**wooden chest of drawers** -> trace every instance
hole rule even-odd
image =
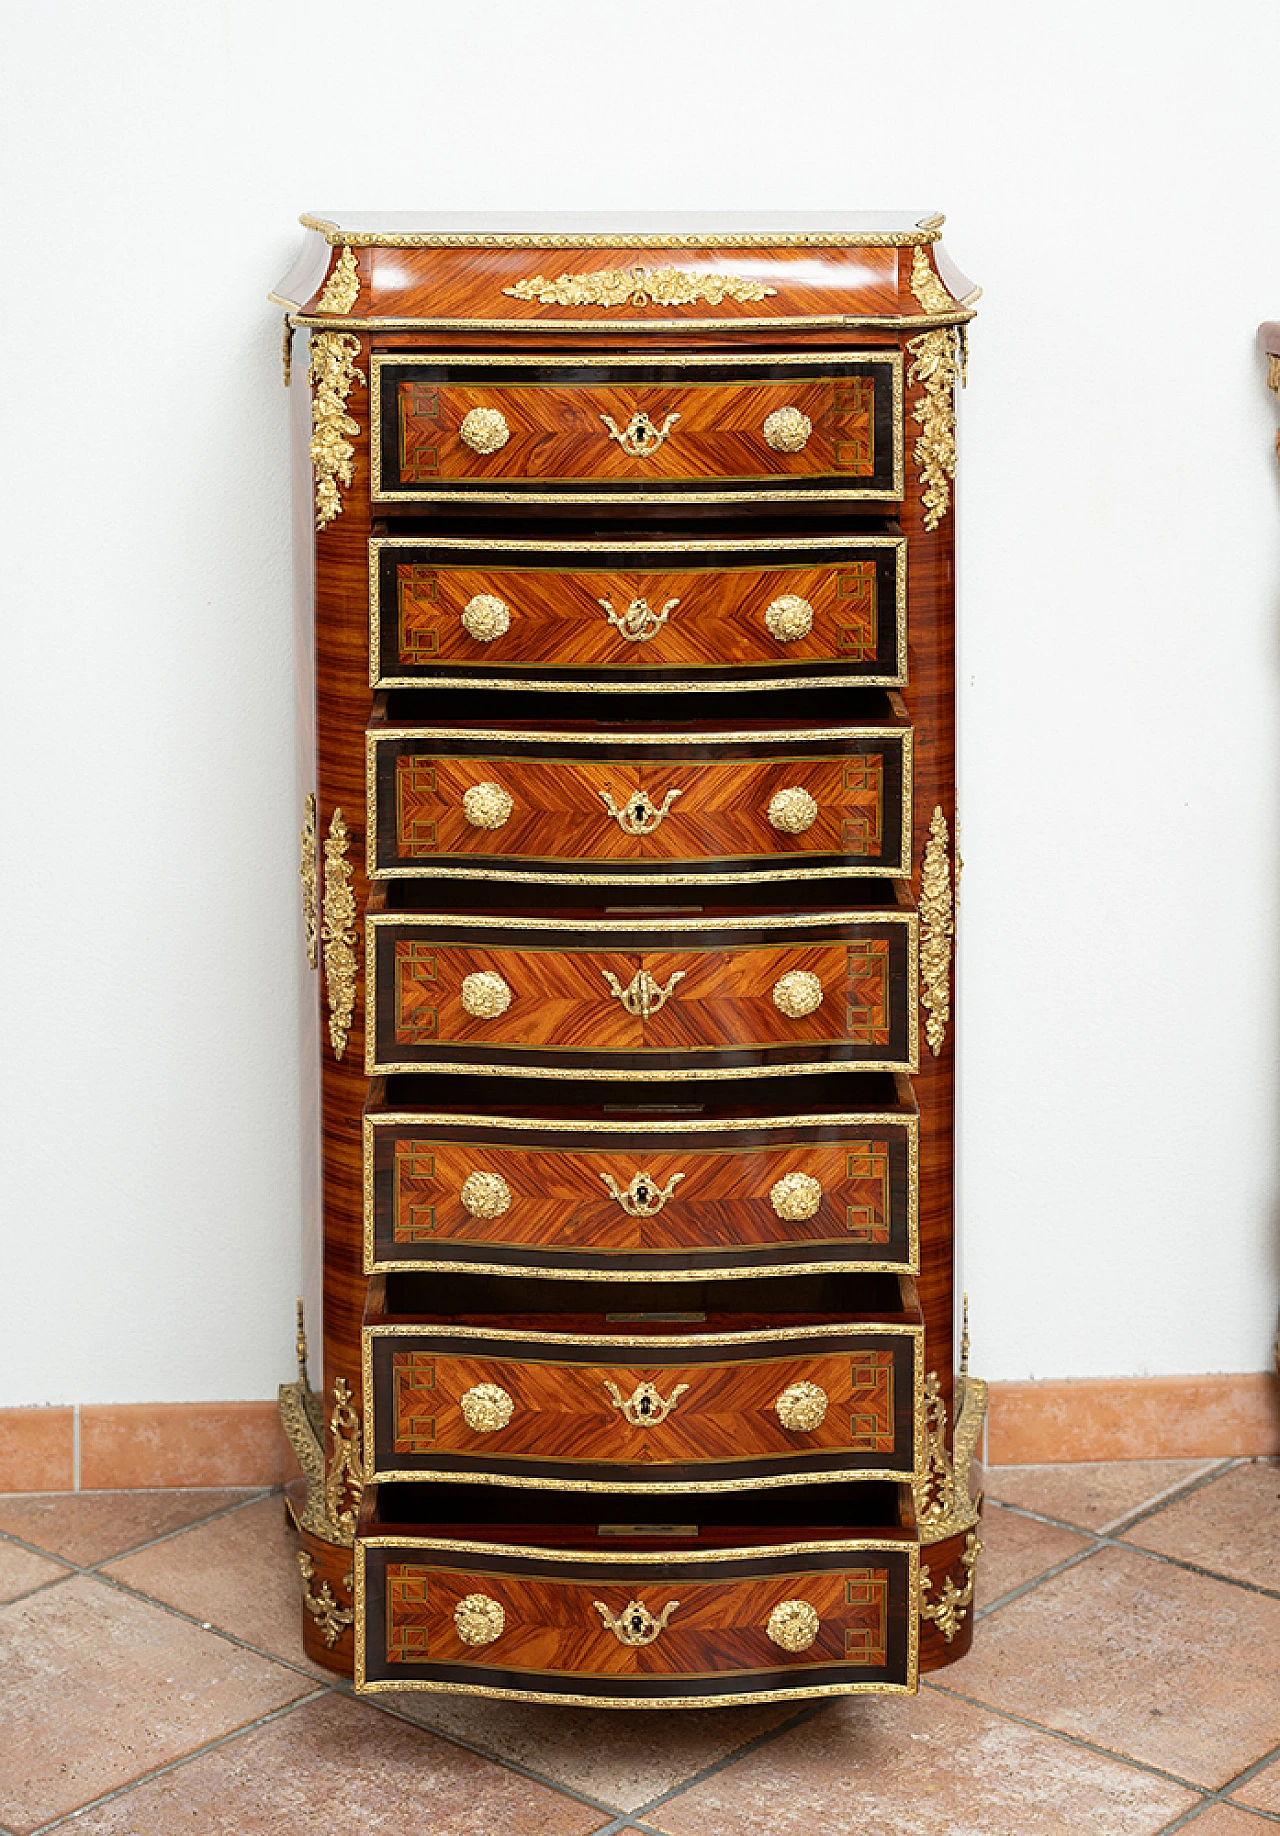
[[[939,218],[705,225],[538,220],[492,225],[306,219],[308,243],[283,286],[299,506],[298,631],[304,684],[303,922],[321,1021],[307,1304],[323,1327],[324,1382],[311,1389],[300,1307],[298,1380],[281,1387],[281,1408],[304,1473],[294,1490],[308,1651],[365,1690],[438,1689],[611,1706],[685,1706],[915,1688],[918,1670],[957,1657],[969,1642],[979,1506],[968,1483],[986,1392],[956,1357],[952,1211],[954,844],[953,404],[974,297],[938,246]]]

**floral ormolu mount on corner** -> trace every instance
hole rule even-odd
[[[980,1502],[969,1490],[986,1393],[962,1355],[952,1402],[956,828],[954,699],[956,407],[974,298],[942,250],[936,214],[742,218],[318,218],[276,301],[308,348],[309,398],[294,396],[298,579],[315,755],[299,857],[316,1042],[304,1099],[308,1160],[321,1170],[306,1254],[325,1307],[326,1384],[313,1393],[302,1361],[280,1404],[307,1483],[294,1486],[306,1652],[367,1695],[416,1688],[585,1707],[708,1707],[914,1692],[920,1670],[954,1662],[971,1641]]]
[[[922,1543],[929,1547],[964,1533],[965,1543],[961,1559],[966,1579],[960,1587],[947,1575],[936,1598],[932,1595],[933,1581],[927,1564],[921,1567],[921,1618],[937,1624],[948,1645],[954,1640],[973,1598],[975,1565],[983,1547],[976,1529],[983,1503],[982,1494],[972,1495],[970,1483],[971,1468],[985,1419],[988,1399],[988,1383],[969,1375],[968,1302],[965,1298],[960,1369],[956,1386],[957,1415],[952,1451],[947,1450],[947,1412],[936,1373],[929,1372],[925,1384],[919,1474],[915,1485],[917,1522]]]
[[[352,1546],[363,1488],[360,1420],[352,1404],[349,1386],[340,1378],[334,1386],[334,1402],[329,1425],[332,1451],[326,1462],[323,1396],[312,1390],[309,1382],[303,1304],[299,1299],[297,1317],[298,1378],[292,1383],[279,1385],[278,1394],[282,1424],[300,1464],[307,1488],[305,1504],[300,1514],[288,1503],[297,1526],[326,1542],[346,1546]]]

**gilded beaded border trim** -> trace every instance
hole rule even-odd
[[[639,1335],[560,1334],[459,1325],[385,1324],[361,1327],[361,1362],[367,1479],[388,1482],[438,1482],[492,1485],[537,1491],[560,1490],[606,1495],[622,1492],[689,1495],[726,1493],[826,1483],[884,1481],[907,1484],[920,1475],[925,1461],[924,1324],[890,1322],[866,1325],[855,1321],[803,1327],[779,1327],[766,1331],[659,1336]],[[378,1471],[373,1352],[375,1338],[426,1339],[442,1337],[564,1346],[598,1347],[605,1356],[612,1347],[642,1348],[732,1346],[832,1337],[859,1338],[870,1336],[904,1337],[912,1340],[912,1465],[907,1468],[848,1468],[807,1472],[793,1469],[780,1474],[737,1479],[673,1481],[670,1477],[649,1481],[637,1479],[627,1461],[597,1463],[619,1466],[618,1482],[571,1478],[562,1474],[549,1478],[500,1473],[492,1469],[473,1471],[424,1469]],[[729,1361],[733,1363],[769,1364],[792,1361],[783,1356]],[[537,1361],[579,1370],[581,1365],[558,1360]]]
[[[914,228],[898,231],[707,231],[677,235],[657,232],[571,233],[471,232],[387,232],[349,230],[308,212],[299,216],[300,226],[321,233],[331,246],[419,248],[645,248],[700,249],[748,247],[910,247],[940,241],[942,217],[922,219]]]
[[[732,387],[734,379],[750,383],[752,369],[805,364],[822,368],[851,363],[888,365],[892,381],[893,479],[889,486],[788,490],[781,475],[762,490],[695,489],[667,492],[605,490],[592,494],[585,479],[581,486],[542,494],[510,488],[527,480],[508,480],[491,490],[382,491],[380,483],[382,472],[381,370],[390,365],[406,368],[433,366],[452,370],[467,366],[583,366],[582,354],[531,353],[414,352],[370,355],[370,504],[425,502],[625,504],[711,504],[778,501],[897,502],[905,496],[905,384],[902,352],[865,349],[839,352],[777,352],[765,357],[738,356],[735,352],[663,353],[660,362],[667,367],[729,367],[742,370],[742,377],[703,386],[715,388]],[[599,366],[614,370],[654,365],[654,356],[612,351],[599,360]],[[496,385],[505,388],[554,387],[519,382]]]
[[[638,924],[636,919],[574,920],[574,932],[654,932],[794,928],[831,924],[902,924],[907,931],[907,1055],[906,1059],[844,1060],[725,1067],[716,1065],[654,1069],[628,1064],[625,1068],[512,1063],[459,1062],[439,1059],[383,1064],[377,1061],[377,988],[375,931],[386,926],[505,929],[565,932],[563,920],[487,916],[481,920],[413,913],[366,913],[366,964],[374,967],[366,972],[366,1077],[430,1073],[610,1081],[647,1081],[684,1082],[848,1072],[919,1072],[919,935],[917,914],[894,909],[881,912],[796,914],[785,918],[668,918],[646,914]],[[771,948],[769,941],[746,947]],[[554,943],[531,948],[556,950]],[[466,937],[443,940],[465,944]],[[786,1049],[782,1044],[757,1049]]]
[[[507,1127],[532,1130],[581,1131],[583,1124],[577,1121],[500,1118],[420,1112],[382,1111],[363,1117],[363,1227],[364,1273],[455,1272],[572,1280],[633,1281],[647,1277],[673,1281],[761,1278],[804,1273],[919,1273],[919,1113],[874,1112],[781,1118],[691,1118],[685,1122],[616,1122],[594,1118],[589,1125],[593,1133],[666,1133],[675,1144],[684,1133],[775,1128],[789,1130],[788,1147],[810,1145],[796,1140],[797,1127],[871,1128],[893,1126],[905,1128],[907,1140],[907,1222],[908,1262],[800,1260],[788,1263],[717,1269],[645,1269],[544,1267],[534,1264],[491,1263],[461,1259],[377,1261],[375,1238],[374,1148],[377,1130],[392,1127]],[[573,1152],[606,1153],[608,1149],[574,1149]],[[477,1143],[481,1149],[507,1144]]]
[[[378,556],[383,549],[457,549],[462,553],[494,549],[589,558],[592,554],[626,552],[635,542],[541,542],[515,537],[510,539],[447,537],[370,537],[368,541],[370,688],[445,686],[601,692],[730,692],[744,688],[903,687],[908,681],[908,537],[871,534],[867,536],[743,538],[731,543],[706,539],[648,543],[634,550],[637,561],[652,555],[754,551],[798,553],[847,545],[861,549],[892,548],[895,552],[895,601],[897,617],[896,673],[892,676],[846,676],[757,677],[752,671],[769,667],[769,663],[737,666],[742,673],[732,680],[581,682],[556,678],[445,676],[434,674],[411,677],[382,676]],[[558,571],[506,568],[504,572],[536,571],[540,576]],[[716,571],[728,574],[753,571],[741,567]],[[662,570],[643,567],[636,571],[657,572]]]
[[[910,873],[913,850],[914,727],[847,726],[812,730],[642,734],[614,732],[607,741],[622,747],[678,745],[822,743],[853,739],[896,741],[901,746],[900,845],[898,860],[876,864],[852,855],[827,868],[811,865],[803,855],[705,856],[684,872],[616,872],[610,858],[567,859],[554,871],[547,855],[529,855],[527,867],[516,860],[506,867],[481,866],[465,858],[457,867],[425,859],[406,866],[378,866],[378,746],[403,740],[434,741],[475,740],[490,743],[601,745],[601,734],[420,726],[375,727],[366,731],[366,877],[371,881],[453,878],[553,885],[650,886],[695,886],[764,883],[781,880],[902,878]],[[466,755],[469,764],[501,766],[510,760],[555,766],[555,760],[539,760],[535,750],[512,754]],[[789,752],[758,760],[724,759],[724,764],[802,764],[825,762]],[[730,872],[706,872],[712,862],[753,859],[770,865]],[[681,760],[651,761],[657,767],[681,764]]]
[[[401,1689],[456,1693],[575,1706],[660,1709],[749,1705],[753,1703],[858,1694],[913,1695],[918,1692],[920,1556],[919,1545],[875,1538],[696,1552],[698,1562],[825,1553],[906,1552],[908,1569],[907,1626],[907,1674],[904,1682],[850,1682],[817,1686],[692,1696],[622,1697],[499,1688],[495,1686],[392,1679],[368,1682],[366,1657],[366,1550],[371,1547],[455,1550],[478,1555],[509,1555],[563,1563],[567,1552],[529,1547],[406,1537],[373,1536],[357,1539],[355,1550],[355,1626],[354,1685],[358,1694],[372,1694]],[[649,1552],[592,1552],[591,1561],[617,1564],[653,1562]]]

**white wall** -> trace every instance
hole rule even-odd
[[[3,459],[8,468],[0,918],[4,931],[0,1403],[255,1397],[289,1374],[299,1257],[298,988],[286,426],[275,311],[263,299],[296,250],[302,208],[946,208],[950,253],[986,289],[963,416],[964,1209],[977,1367],[992,1378],[1264,1368],[1277,1300],[1277,476],[1254,325],[1280,313],[1275,0],[955,4],[646,0],[643,6],[569,0],[381,0],[380,5],[46,1],[10,11],[9,213],[4,245]]]

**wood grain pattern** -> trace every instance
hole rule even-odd
[[[891,499],[898,495],[901,448],[895,424],[894,369],[889,363],[854,358],[806,374],[806,365],[791,366],[775,380],[754,380],[751,365],[740,365],[741,381],[654,364],[642,378],[619,367],[571,373],[532,369],[515,382],[501,369],[469,373],[387,357],[376,360],[371,385],[379,392],[380,429],[375,429],[375,502],[427,497],[446,486],[488,491],[586,485],[619,490],[796,482],[845,486],[854,494]],[[768,416],[791,407],[809,419],[813,429],[800,452],[778,451],[764,437]],[[477,453],[461,438],[464,419],[477,409],[501,414],[510,433],[494,452]],[[623,434],[640,414],[667,434],[660,445],[638,455],[612,434],[604,416]],[[769,376],[768,365],[757,363],[754,376]]]
[[[976,1602],[971,1602],[963,1612],[963,1616],[950,1641],[934,1620],[921,1618],[919,1634],[919,1665],[922,1672],[939,1669],[957,1661],[970,1650],[974,1635]],[[938,1543],[924,1545],[921,1554],[930,1579],[928,1598],[935,1602],[940,1598],[949,1579],[958,1593],[964,1593],[970,1578],[963,1562],[967,1536],[963,1533]],[[978,1557],[978,1572],[980,1577],[982,1557]]]
[[[912,886],[918,899],[923,849],[934,810],[940,806],[948,825],[958,920],[960,840],[957,831],[955,735],[955,506],[934,531],[925,529],[919,478],[908,438],[908,491],[901,522],[910,544],[909,615],[909,682],[903,693],[916,732],[913,782],[915,857]],[[953,1418],[953,1377],[957,1324],[954,1245],[954,1171],[955,1047],[959,989],[954,949],[951,968],[951,1019],[939,1056],[932,1055],[922,1037],[919,1064],[913,1082],[921,1113],[921,1299],[926,1315],[926,1367],[938,1373],[945,1402]],[[924,394],[916,384],[908,389],[908,428],[919,431],[911,413]],[[910,268],[909,250],[902,263],[904,278]]]
[[[598,321],[604,329],[620,320],[653,320],[696,335],[698,320],[741,321],[748,333],[754,320],[844,314],[894,316],[899,310],[896,250],[892,247],[689,249],[592,249],[448,248],[410,251],[392,248],[359,248],[356,253],[363,286],[352,312],[389,317],[520,321],[533,327],[575,321]],[[504,290],[541,273],[552,280],[564,274],[590,275],[635,267],[668,269],[695,276],[717,273],[750,277],[775,290],[758,301],[723,300],[675,309],[631,301],[624,307],[564,306],[511,296]],[[905,311],[919,310],[909,299]]]
[[[443,1251],[522,1251],[527,1262],[570,1267],[569,1256],[587,1253],[597,1262],[645,1256],[657,1267],[696,1256],[699,1266],[724,1267],[716,1259],[729,1251],[746,1251],[763,1264],[783,1248],[808,1249],[815,1258],[874,1267],[912,1266],[909,1122],[889,1117],[813,1140],[772,1131],[767,1143],[744,1132],[727,1145],[709,1146],[703,1136],[659,1135],[630,1150],[589,1145],[590,1136],[569,1148],[521,1147],[517,1142],[445,1139],[439,1130],[370,1113],[365,1125],[372,1212],[369,1271],[437,1260]],[[780,1217],[769,1194],[783,1175],[800,1172],[818,1181],[823,1196],[810,1218]],[[463,1204],[461,1187],[475,1171],[499,1177],[511,1195],[509,1208],[496,1218],[477,1217]],[[630,1213],[605,1181],[608,1177],[624,1195],[638,1175],[668,1197],[652,1216]]]
[[[718,557],[668,556],[638,546],[596,556],[585,547],[566,557],[478,551],[467,564],[457,548],[390,536],[374,542],[370,556],[375,686],[423,682],[464,669],[485,680],[543,671],[607,671],[609,680],[673,674],[724,672],[727,666],[789,676],[821,665],[851,682],[893,685],[906,680],[898,649],[906,608],[899,609],[897,579],[902,538],[883,537],[872,543],[850,538],[832,545],[831,557],[807,561],[779,552],[773,565],[751,564],[726,543]],[[478,596],[498,597],[507,606],[511,624],[501,636],[483,642],[469,634],[461,619],[466,607]],[[783,596],[804,598],[813,609],[813,625],[806,635],[784,641],[772,635],[764,614]],[[617,623],[638,600],[663,622],[644,640],[624,637]]]
[[[734,1691],[787,1693],[869,1686],[914,1687],[915,1675],[907,1618],[911,1600],[912,1551],[851,1530],[828,1551],[711,1562],[686,1549],[649,1564],[612,1565],[588,1549],[555,1563],[523,1555],[482,1558],[395,1542],[365,1544],[360,1551],[366,1602],[365,1665],[358,1683],[400,1687],[419,1681],[468,1681],[494,1689],[536,1690],[550,1697],[661,1700],[678,1678],[681,1698],[711,1699]],[[818,1635],[806,1651],[786,1652],[767,1633],[771,1613],[788,1600],[804,1600],[818,1613]],[[503,1630],[488,1646],[467,1645],[458,1635],[454,1614],[461,1600],[478,1593],[502,1608]],[[622,1644],[604,1621],[596,1601],[618,1618],[636,1600],[657,1618],[675,1601],[662,1633],[645,1646]]]
[[[909,736],[867,721],[876,738],[853,733],[843,745],[779,746],[756,757],[718,757],[714,739],[698,749],[709,755],[697,764],[638,757],[632,745],[608,760],[582,759],[583,747],[548,747],[543,756],[476,738],[464,757],[429,729],[398,728],[384,737],[372,728],[376,877],[486,860],[542,872],[562,863],[606,868],[639,863],[696,871],[701,865],[719,871],[796,871],[812,860],[878,875],[909,870]],[[769,809],[776,794],[799,788],[816,803],[816,819],[801,833],[787,833],[770,824]],[[512,800],[510,813],[497,829],[471,822],[464,802],[469,790],[493,783]],[[667,811],[649,834],[631,834],[614,813],[633,809]]]
[[[751,1481],[767,1474],[870,1470],[909,1478],[913,1469],[912,1338],[851,1326],[847,1334],[819,1342],[824,1349],[761,1351],[759,1344],[712,1348],[694,1358],[686,1346],[650,1348],[623,1357],[607,1344],[584,1347],[533,1342],[512,1345],[506,1353],[414,1336],[393,1323],[368,1337],[373,1379],[373,1478],[420,1472],[553,1477],[567,1484],[585,1475],[619,1486],[664,1478],[673,1485],[692,1478]],[[490,1433],[470,1430],[459,1406],[465,1393],[481,1384],[497,1384],[511,1397],[515,1409],[508,1424]],[[785,1429],[773,1405],[786,1388],[798,1382],[818,1385],[830,1400],[822,1423],[808,1431]],[[660,1423],[633,1425],[614,1401],[612,1386],[626,1401],[645,1382],[675,1405]]]
[[[356,424],[353,483],[343,494],[343,511],[325,530],[311,534],[314,575],[314,719],[319,836],[325,837],[339,807],[351,834],[352,889],[361,915],[370,890],[364,875],[365,785],[362,736],[373,705],[368,683],[366,589],[368,541],[371,533],[368,451],[370,402],[367,385],[357,381],[347,407]],[[329,1394],[340,1377],[360,1396],[360,1329],[365,1297],[361,1249],[362,1194],[361,1115],[368,1086],[364,1073],[364,976],[359,975],[353,1026],[343,1058],[337,1061],[329,1044],[324,970],[315,977],[315,998],[319,1009],[322,1200],[318,1250],[323,1272],[323,1386]],[[302,421],[301,442],[295,432],[295,476],[304,526],[313,524],[312,485],[307,454],[309,411],[304,345],[299,337],[294,362],[293,406],[296,426]],[[362,340],[356,366],[367,379],[370,347]]]
[[[371,1074],[455,1061],[461,1051],[477,1063],[571,1063],[570,1054],[593,1066],[641,1067],[647,1055],[678,1065],[684,1053],[775,1053],[767,1062],[806,1062],[817,1054],[881,1069],[911,1070],[915,991],[909,974],[908,927],[879,920],[853,921],[829,941],[797,941],[628,951],[577,941],[567,929],[563,945],[469,945],[462,922],[451,937],[427,934],[409,917],[385,917],[369,924],[378,981]],[[463,1007],[462,986],[467,976],[483,972],[500,975],[513,994],[505,1013],[492,1017],[472,1016]],[[824,1000],[814,1012],[794,1018],[779,1010],[772,991],[783,975],[798,972],[818,977]],[[629,1012],[608,978],[625,992],[642,975],[670,993],[661,1009],[648,1018]]]
[[[354,1548],[330,1543],[299,1529],[300,1553],[308,1558],[312,1573],[297,1577],[304,1600],[302,1608],[302,1637],[306,1659],[340,1675],[351,1676],[354,1656]],[[331,1643],[323,1629],[326,1625],[334,1635]],[[305,1596],[310,1595],[313,1607],[305,1605]]]
[[[371,405],[368,392],[358,383],[348,407],[361,429],[356,439],[356,470],[352,487],[343,491],[343,514],[315,539],[317,772],[320,797],[319,825],[322,836],[339,804],[350,827],[357,899],[363,912],[370,893],[362,871],[365,830],[364,787],[361,737],[370,713],[368,637],[368,543],[372,530],[368,442]],[[941,806],[955,839],[954,760],[953,507],[936,531],[925,531],[920,505],[920,482],[911,449],[917,430],[909,412],[921,393],[915,385],[908,392],[902,529],[910,546],[909,613],[910,665],[906,702],[916,730],[913,881],[918,889],[919,853],[934,808]],[[514,667],[573,667],[567,660],[576,649],[583,674],[611,670],[619,677],[652,673],[659,655],[677,670],[732,668],[744,655],[753,666],[773,668],[770,657],[758,649],[750,597],[728,599],[718,587],[710,609],[700,576],[691,580],[687,598],[697,605],[698,621],[686,620],[685,648],[659,652],[654,645],[675,644],[683,606],[669,618],[651,644],[630,646],[621,662],[599,648],[606,640],[624,644],[597,605],[598,626],[591,625],[592,579],[574,579],[567,601],[562,586],[537,580],[538,599],[522,623],[514,599],[512,633],[531,640],[532,648],[517,661],[514,644],[509,659]],[[362,1069],[364,992],[361,988],[350,1044],[340,1064],[326,1048],[323,1066],[324,1243],[325,1299],[323,1328],[326,1384],[343,1375],[358,1393],[358,1338],[365,1285],[361,1264],[361,1196],[360,1116],[367,1081]],[[922,1115],[921,1158],[922,1290],[928,1366],[937,1370],[948,1398],[952,1381],[954,1297],[952,1250],[953,1018],[939,1058],[923,1051],[917,1086]],[[602,251],[471,251],[429,251],[406,260],[406,251],[358,251],[363,286],[358,312],[373,307],[372,275],[380,264],[379,287],[398,288],[402,299],[417,297],[425,309],[447,314],[452,302],[494,298],[500,272],[511,279],[539,267],[550,274],[598,264]],[[892,316],[917,310],[909,285],[912,251],[840,251],[841,279],[825,255],[819,264],[807,250],[767,255],[775,278],[780,260],[791,264],[787,311],[807,288],[813,299],[835,300],[843,288],[847,311],[853,267],[863,264],[867,300],[878,299],[887,317],[882,331],[858,335],[869,348],[905,349],[909,331],[899,333]],[[398,347],[429,354],[434,362],[447,365],[450,354],[480,351],[499,359],[503,348],[529,352],[541,336],[550,351],[580,351],[585,369],[609,350],[635,350],[635,337],[618,330],[587,335],[526,331],[511,334],[488,332],[397,336]],[[639,566],[633,555],[645,546],[641,507],[630,502],[627,495],[644,489],[650,462],[628,459],[602,430],[600,436],[611,449],[607,465],[634,467],[634,477],[622,471],[603,479],[602,493],[618,492],[608,514],[631,522],[621,529],[620,540],[632,543],[633,561],[613,568],[616,591],[634,597],[654,589],[669,564],[665,557],[650,569]],[[712,335],[692,328],[682,340],[683,349],[721,352],[732,363],[758,354],[759,333],[751,330],[751,320],[763,315],[769,303],[715,309],[720,317],[741,316],[743,330]],[[746,465],[759,440],[747,423],[731,420],[725,430],[726,445],[716,452],[714,428],[704,436],[708,443],[695,463],[712,468],[707,474],[691,472],[694,484],[742,476],[733,468]],[[556,524],[536,522],[537,506],[519,500],[522,487],[537,492],[546,473],[529,469],[527,488],[518,467],[503,487],[512,499],[500,511],[502,529],[560,537]],[[811,643],[821,646],[801,658],[802,645],[786,646],[779,666],[788,670],[824,666],[831,653],[825,606],[820,606]],[[812,327],[799,332],[770,334],[775,347],[819,351],[847,347],[848,332]],[[561,464],[558,452],[548,449],[529,460],[537,422],[530,411],[508,447],[525,444],[521,465]],[[546,322],[565,317],[564,309],[507,299],[499,307],[500,316]],[[637,389],[633,372],[615,407],[606,403],[602,409],[624,425],[623,407],[649,407],[649,382]],[[971,1618],[953,1645],[943,1647],[926,1627],[924,1646],[929,1662],[948,1662],[962,1653],[972,1629]],[[497,648],[469,641],[476,656],[475,665],[458,660],[458,666],[499,673]],[[472,479],[460,472],[446,478],[447,487],[484,491],[486,475],[479,460]],[[373,348],[388,349],[387,338],[363,338],[357,363],[368,374]],[[573,424],[552,437],[563,443],[558,451],[585,453]],[[785,486],[803,485],[806,475],[788,470],[790,459],[769,475]],[[450,396],[446,433],[459,422],[466,392]],[[720,251],[716,259],[741,273],[748,251]],[[504,1671],[494,1660],[486,1678],[519,1682],[530,1673]],[[452,669],[454,662],[447,619],[435,627]],[[746,403],[754,389],[775,387],[771,382],[724,385],[745,391],[732,401]],[[641,1058],[643,1043],[637,1052],[618,1052],[617,1067],[655,1062]],[[430,1672],[436,1678],[461,1675],[460,1665],[433,1662]],[[702,1048],[676,1044],[665,1062],[672,1063],[682,1051],[688,1064]],[[494,590],[484,567],[476,563],[467,578],[490,583],[475,590]],[[550,1687],[571,1694],[581,1678],[562,1676]],[[655,960],[647,951],[621,953],[634,965]],[[509,564],[504,580],[510,584],[529,575]],[[423,624],[412,643],[426,650],[428,628]],[[377,1638],[380,1607],[373,1608],[370,1619],[371,1637]],[[597,309],[578,309],[571,316],[605,318]],[[682,417],[658,458],[687,426]],[[915,1026],[915,988],[911,988],[908,1024]],[[746,516],[735,526],[743,534],[757,529]],[[544,952],[524,951],[525,961],[544,962]],[[310,483],[304,464],[299,489],[309,496]],[[767,568],[761,568],[756,592],[766,591]],[[730,1001],[722,1008],[724,1027],[738,1024],[729,1016]],[[422,657],[412,666],[429,672],[434,666]],[[678,1000],[654,1020],[680,1012]],[[670,1573],[670,1559],[654,1568],[657,1575]],[[791,1663],[774,1650],[771,1659],[775,1666]],[[932,1556],[940,1576],[943,1571],[943,1552]],[[755,1226],[745,1219],[739,1227],[748,1238]],[[660,1696],[667,1685],[657,1676],[652,1686]],[[715,1004],[708,991],[703,1003],[709,1016]],[[759,1047],[759,1057],[788,1048]],[[904,1049],[895,1062],[909,1063],[912,1054]],[[485,1049],[469,1046],[452,1048],[457,1054]],[[468,370],[468,387],[474,388],[478,373]],[[590,1028],[584,1046],[584,1063],[591,1048]],[[884,442],[878,443],[876,463],[884,458]],[[960,1582],[962,1573],[954,1561],[950,1570]],[[403,507],[412,512],[414,499],[406,496]],[[590,385],[588,409],[597,411]],[[881,594],[879,608],[883,620],[887,602]],[[295,389],[303,365],[295,362]],[[443,574],[446,595],[455,589]],[[644,662],[632,653],[652,652]],[[537,1068],[526,1053],[526,1068]],[[714,1241],[705,1253],[717,1254]]]
[[[803,1596],[819,1613],[820,1629],[812,1648],[792,1659],[795,1668],[830,1662],[873,1672],[886,1669],[890,1596],[888,1570],[882,1566],[850,1564],[844,1571],[818,1575],[803,1570],[763,1582],[690,1583],[676,1573],[662,1588],[645,1587],[645,1604],[656,1617],[670,1598],[679,1602],[665,1629],[652,1644],[637,1648],[622,1644],[599,1616],[597,1598],[617,1617],[636,1596],[612,1577],[550,1582],[531,1576],[515,1585],[476,1566],[469,1574],[426,1569],[420,1563],[392,1563],[387,1569],[387,1660],[392,1666],[429,1660],[490,1665],[499,1657],[512,1670],[568,1671],[580,1676],[695,1675],[704,1670],[743,1671],[778,1668],[785,1656],[766,1634],[770,1613],[785,1600]],[[503,1607],[507,1623],[495,1649],[477,1650],[460,1639],[452,1616],[459,1600],[469,1593],[484,1593]]]

